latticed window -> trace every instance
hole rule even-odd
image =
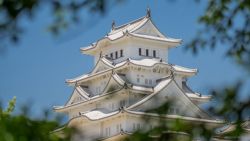
[[[152,80],[150,78],[149,83],[151,86],[152,84]]]
[[[109,127],[105,129],[105,132],[106,136],[110,136],[110,127]]]
[[[118,123],[116,126],[117,133],[121,132],[120,131],[120,127]]]
[[[136,130],[136,126],[134,122],[133,125],[133,130]]]

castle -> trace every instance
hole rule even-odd
[[[168,63],[168,50],[181,45],[182,40],[168,37],[162,34],[152,21],[150,11],[148,8],[146,16],[117,27],[113,21],[111,31],[104,37],[87,47],[81,49],[81,53],[93,56],[95,65],[93,69],[90,73],[79,76],[75,78],[66,80],[67,84],[75,88],[64,106],[57,106],[53,108],[57,112],[68,114],[69,119],[67,126],[77,127],[81,131],[83,135],[74,138],[75,141],[82,140],[82,136],[87,140],[97,139],[104,140],[118,140],[123,138],[138,130],[149,130],[159,125],[158,118],[160,115],[151,109],[156,109],[166,102],[171,101],[167,111],[161,115],[162,120],[167,123],[177,119],[192,124],[201,124],[210,129],[214,129],[223,125],[224,121],[216,119],[201,109],[199,105],[210,101],[211,96],[203,95],[193,91],[187,86],[187,80],[198,73],[197,69],[192,69]],[[144,115],[150,118],[150,123],[143,120]]]

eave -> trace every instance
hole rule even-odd
[[[102,38],[95,43],[94,43],[87,47],[84,47],[80,48],[81,52],[84,54],[94,55],[94,52],[98,50],[103,45],[99,45],[102,43],[106,43],[104,42],[111,43],[118,42],[129,37],[135,38],[136,39],[140,39],[144,41],[149,41],[161,43],[169,45],[164,47],[172,48],[178,46],[182,43],[182,41],[181,39],[165,38],[156,37],[152,36],[136,34],[136,33],[123,32],[119,37],[115,38],[111,38],[108,36],[104,36],[106,37]]]
[[[187,76],[188,77],[190,77],[197,74],[198,70],[196,69],[191,69],[175,65],[164,63],[166,62],[161,62],[160,60],[157,62],[150,64],[147,63],[143,65],[137,60],[133,60],[129,58],[124,61],[114,65],[109,63],[105,61],[104,63],[107,64],[108,67],[110,67],[110,69],[105,70],[92,74],[93,71],[88,74],[83,75],[75,78],[73,79],[68,79],[65,81],[69,84],[85,81],[86,81],[96,76],[105,75],[103,74],[109,73],[114,70],[114,71],[117,70],[121,69],[125,67],[127,67],[131,64],[136,66],[147,67],[153,67],[157,65],[164,65],[174,72],[174,73]],[[99,60],[101,60],[105,57],[99,57],[101,58],[97,61],[100,62]],[[96,65],[95,68],[97,67]]]
[[[135,116],[139,118],[149,117],[159,119],[159,118],[169,120],[182,120],[188,122],[195,123],[193,124],[202,123],[212,124],[217,127],[220,126],[226,123],[222,120],[215,120],[199,118],[183,116],[178,115],[162,114],[160,115],[156,113],[151,113],[135,111],[129,110],[125,108],[121,108],[120,110],[109,113],[107,115],[98,117],[92,117],[88,116],[85,114],[79,116],[71,119],[71,120],[68,121],[67,125],[70,126],[74,125],[73,121],[80,121],[82,120],[86,122],[99,122],[105,120],[112,119],[116,117],[125,116]]]

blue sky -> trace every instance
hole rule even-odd
[[[82,15],[85,20],[84,23],[75,26],[58,37],[54,37],[46,31],[46,27],[51,21],[49,9],[40,9],[37,13],[37,17],[32,21],[25,19],[22,22],[23,26],[27,29],[23,35],[19,44],[15,46],[11,45],[4,54],[0,56],[0,98],[3,104],[16,95],[17,99],[17,105],[28,104],[36,114],[41,113],[42,109],[50,108],[54,105],[63,105],[71,95],[73,89],[65,84],[65,79],[72,78],[89,72],[93,66],[93,57],[81,54],[78,48],[86,46],[102,37],[110,31],[112,20],[116,20],[116,26],[138,18],[145,15],[147,6],[150,7],[153,21],[157,25],[161,32],[170,37],[183,39],[184,43],[180,46],[169,51],[169,63],[200,69],[198,75],[188,80],[189,84],[194,90],[203,94],[207,94],[211,88],[219,88],[232,83],[246,75],[242,73],[242,69],[231,60],[225,57],[225,46],[219,46],[214,50],[207,49],[203,50],[196,56],[189,51],[184,51],[185,43],[189,42],[194,37],[197,30],[202,27],[197,22],[198,17],[203,13],[205,5],[202,3],[198,4],[193,1],[181,1],[171,2],[163,0],[164,1],[128,1],[111,7],[103,17],[84,14]]]

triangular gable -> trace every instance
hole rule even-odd
[[[113,68],[113,66],[111,62],[104,57],[101,57],[96,64],[94,68],[91,73],[92,74],[102,71]]]
[[[166,38],[157,28],[150,19],[149,21],[148,19],[148,21],[139,27],[133,30],[132,32],[137,34],[148,35],[149,35],[157,37]]]
[[[65,105],[66,106],[71,105],[75,103],[86,101],[88,100],[87,95],[84,96],[83,94],[85,93],[83,91],[82,93],[83,89],[82,91],[77,87],[76,87],[73,92],[70,98]]]
[[[130,107],[131,110],[140,111],[149,111],[153,109],[156,109],[169,101],[171,102],[168,110],[172,110],[172,112],[170,113],[178,114],[186,116],[203,118],[210,119],[210,116],[206,113],[203,111],[188,98],[178,86],[173,79],[172,81],[168,83],[164,88],[157,92],[157,91],[154,93],[146,97],[135,104],[133,104],[137,106],[130,106],[131,108]]]
[[[116,73],[113,73],[110,78],[102,93],[103,94],[111,92],[115,90],[121,89],[124,85],[125,84],[125,80],[124,82]]]

